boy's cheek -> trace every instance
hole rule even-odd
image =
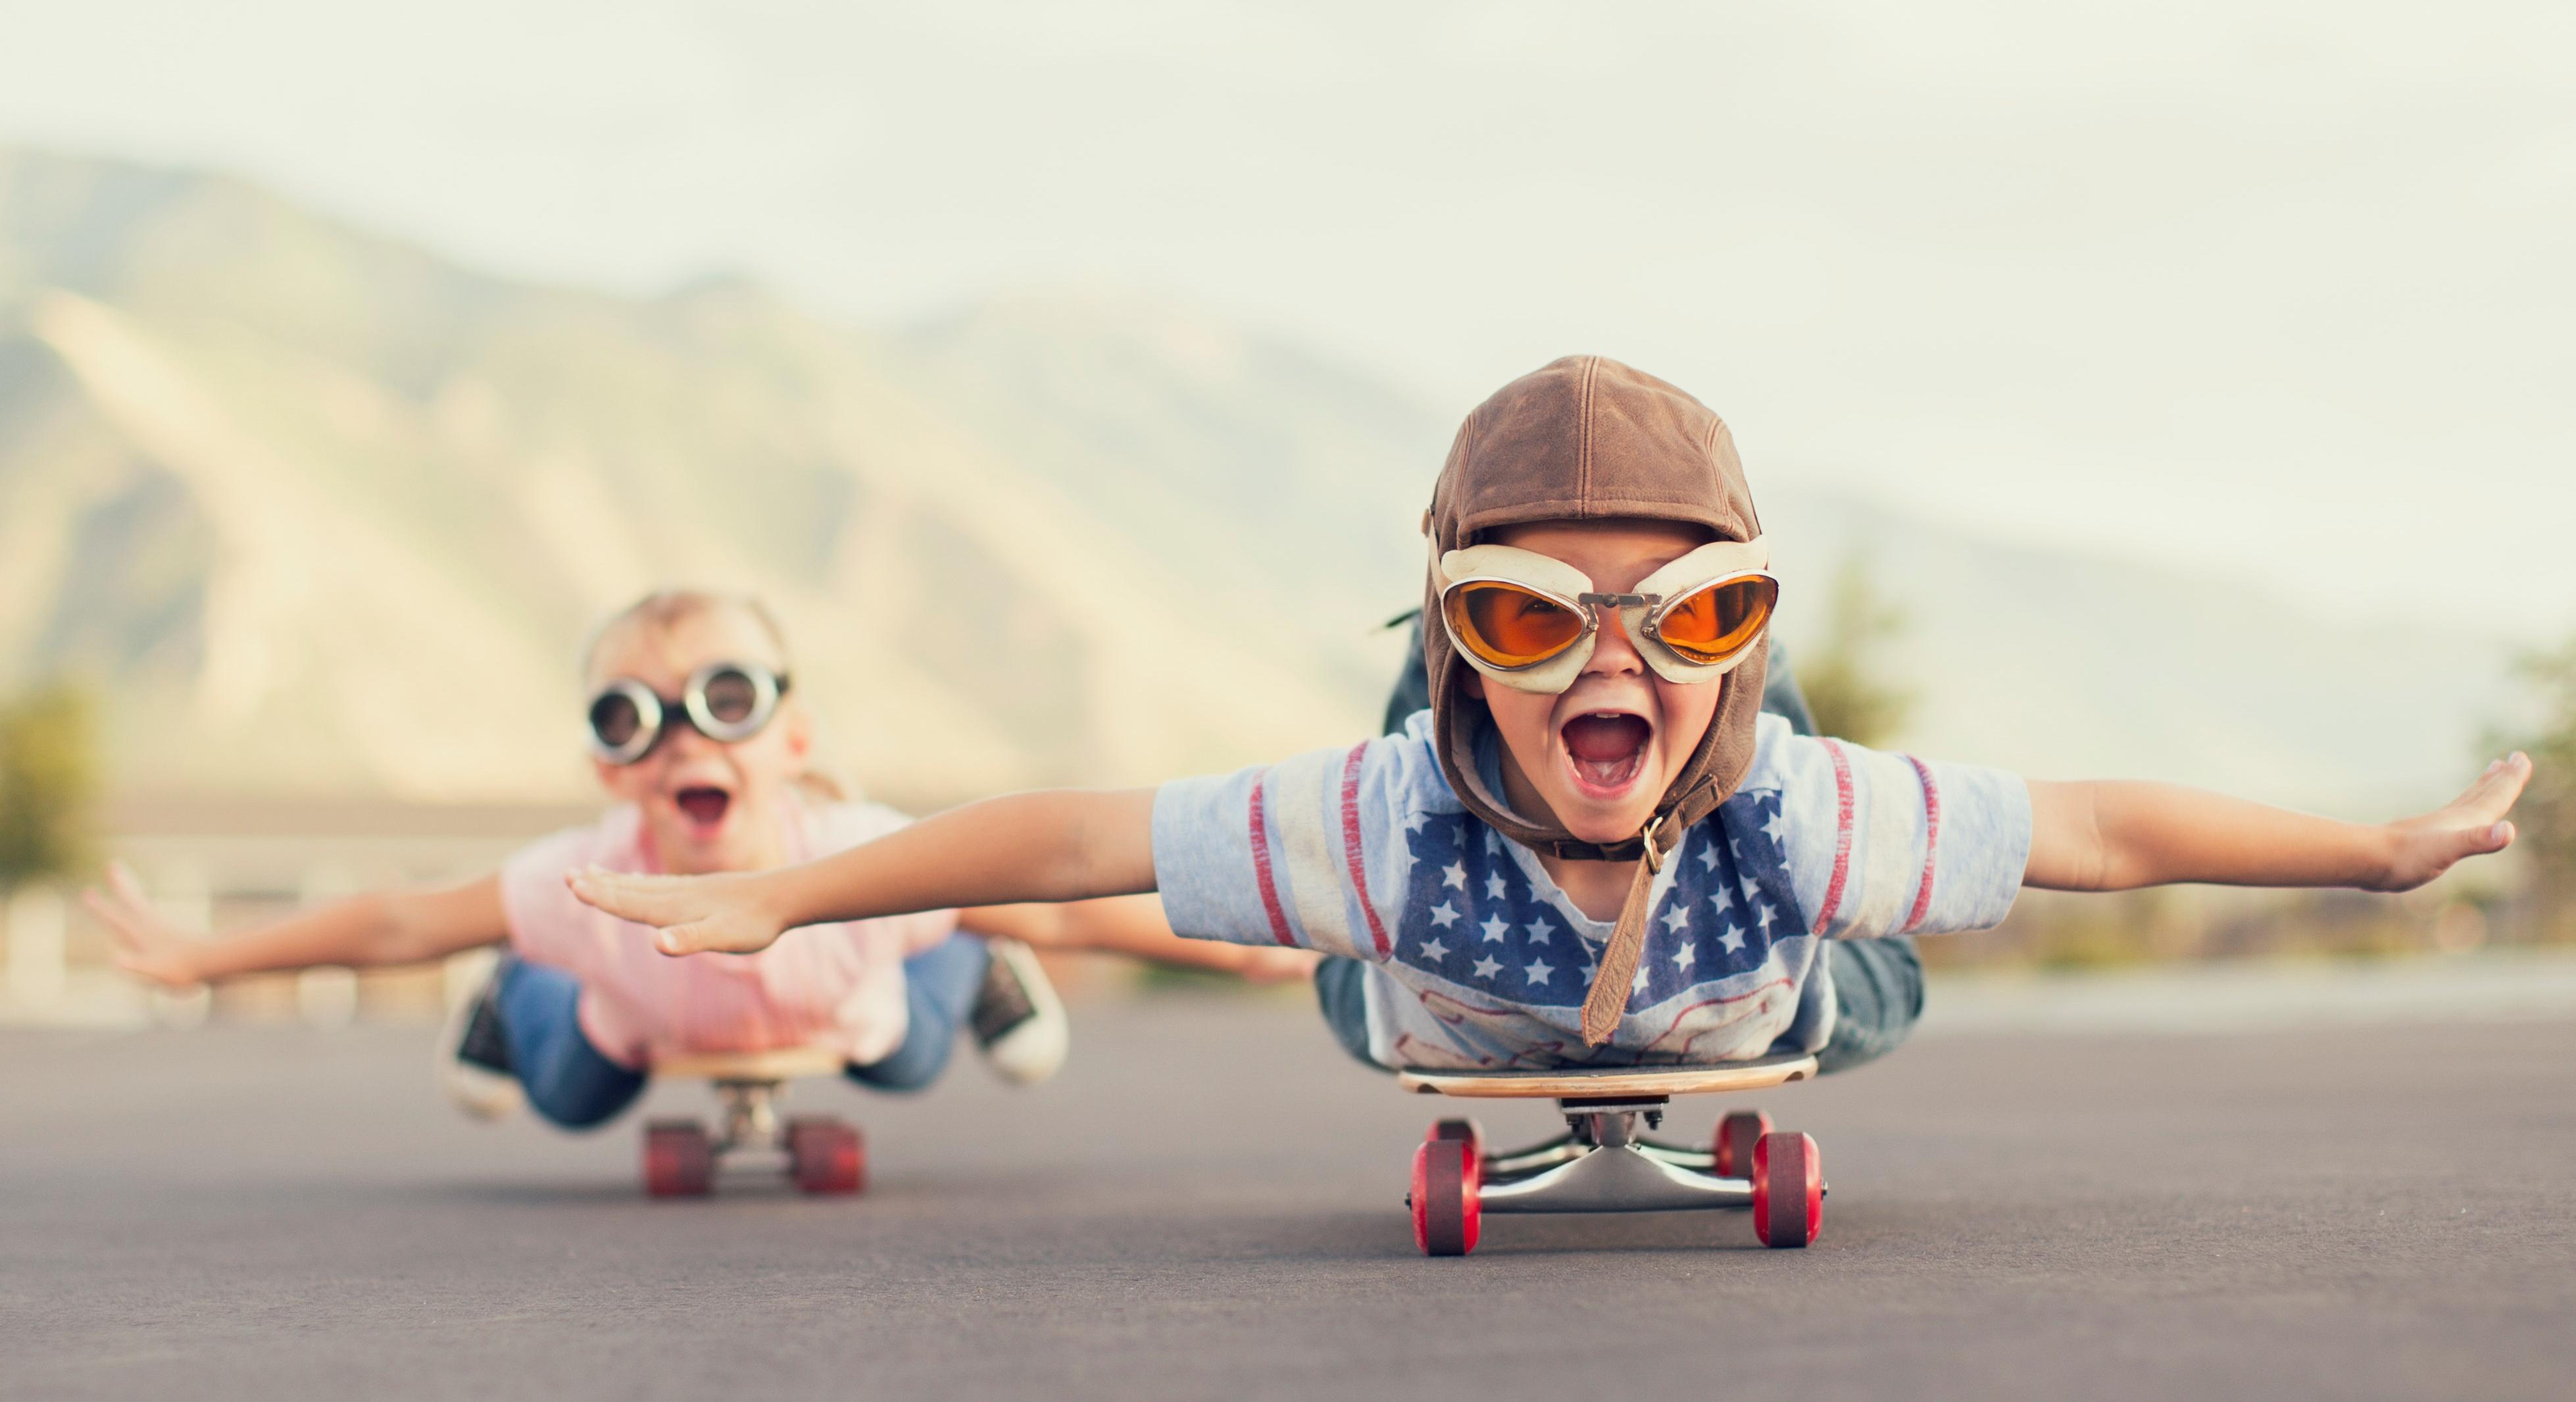
[[[621,803],[639,803],[651,794],[652,786],[643,773],[650,764],[622,766],[613,765],[594,759],[592,763],[600,786],[613,801]]]

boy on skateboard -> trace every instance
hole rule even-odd
[[[2027,781],[1999,769],[1922,761],[1808,736],[1759,711],[1777,582],[1729,432],[1717,416],[1678,388],[1609,360],[1564,358],[1504,387],[1465,420],[1432,495],[1424,645],[1431,704],[1398,734],[1239,772],[1126,792],[1032,792],[982,801],[800,867],[684,878],[579,870],[567,876],[582,901],[659,929],[665,953],[760,950],[799,925],[939,908],[1160,891],[1174,928],[1200,938],[1316,950],[1344,960],[1321,976],[1327,1018],[1344,1041],[1381,1066],[1474,1069],[1707,1064],[1830,1049],[1840,1030],[1890,1042],[1913,1013],[1905,1000],[1855,997],[1858,967],[1827,953],[1836,941],[1980,928],[2001,921],[2021,886],[2100,891],[2178,882],[2407,890],[2513,839],[2505,816],[2530,774],[2524,755],[2496,761],[2449,806],[2388,825],[2348,824],[2157,783]]]

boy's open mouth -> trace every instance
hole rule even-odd
[[[1654,731],[1647,719],[1631,713],[1604,711],[1579,715],[1565,722],[1560,733],[1576,783],[1589,796],[1608,799],[1623,794],[1640,776]]]
[[[700,838],[710,837],[721,827],[730,806],[730,794],[723,789],[710,786],[691,786],[680,789],[674,796],[675,803]]]

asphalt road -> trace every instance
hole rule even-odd
[[[1041,1092],[1009,1092],[965,1062],[929,1097],[899,1100],[813,1085],[799,1102],[864,1118],[874,1183],[863,1199],[823,1202],[750,1181],[706,1202],[648,1203],[636,1189],[633,1119],[588,1137],[464,1123],[433,1096],[423,1031],[213,1028],[189,1033],[0,1032],[0,1396],[49,1397],[1164,1397],[2449,1397],[2565,1396],[2576,1361],[2576,1023],[2318,1030],[2218,1037],[1933,1033],[1872,1069],[1765,1097],[1777,1119],[1817,1134],[1833,1190],[1820,1243],[1805,1252],[1759,1250],[1741,1214],[1492,1220],[1474,1257],[1419,1259],[1400,1202],[1410,1147],[1437,1109],[1340,1060],[1307,1010],[1281,1001],[1182,998],[1083,1010],[1073,1068]],[[1543,1105],[1487,1115],[1497,1140],[1549,1129]],[[657,1087],[659,1110],[705,1105],[702,1086]],[[1675,1116],[1684,1134],[1704,1133],[1718,1103],[1701,1099]]]

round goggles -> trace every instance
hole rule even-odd
[[[623,677],[607,683],[592,699],[587,714],[592,751],[600,761],[620,766],[640,762],[656,748],[669,724],[686,723],[710,739],[727,744],[747,740],[760,732],[772,719],[789,687],[789,677],[753,663],[713,662],[692,672],[680,698],[663,698],[639,681]]]
[[[1552,557],[1508,546],[1481,545],[1444,553],[1435,567],[1443,624],[1458,653],[1482,674],[1516,690],[1560,695],[1573,684],[1592,654],[1605,611],[1614,611],[1649,667],[1668,682],[1691,684],[1713,680],[1738,665],[1762,636],[1778,599],[1778,580],[1768,572],[1767,546],[1759,537],[1749,542],[1710,542],[1662,566],[1627,593],[1599,592],[1585,573]]]

